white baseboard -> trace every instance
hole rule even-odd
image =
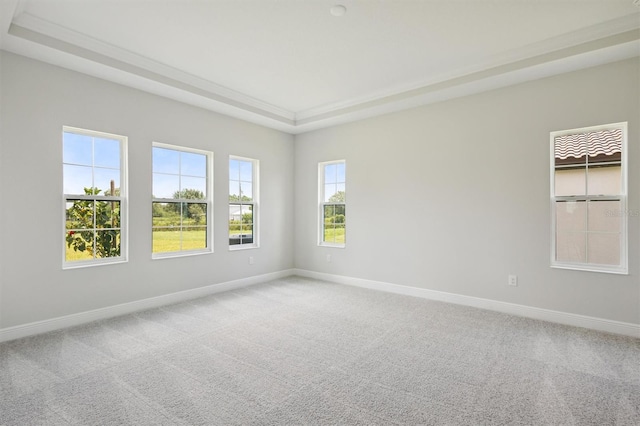
[[[420,288],[330,274],[299,269],[295,269],[294,273],[299,276],[323,280],[336,283],[350,285],[370,289],[440,301],[484,309],[535,319],[556,323],[580,327],[617,334],[640,338],[640,324],[628,323],[540,308],[456,294]]]
[[[294,269],[275,272],[206,286],[121,304],[93,310],[6,328],[0,330],[0,342],[7,341],[87,323],[98,320],[109,318],[197,298],[213,294],[236,289],[294,275]]]

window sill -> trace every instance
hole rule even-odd
[[[86,268],[118,264],[127,263],[129,259],[120,258],[112,261],[88,261],[84,262],[82,261],[71,263],[64,263],[62,269],[65,270],[69,270]]]
[[[346,244],[339,244],[323,243],[319,243],[318,245],[319,247],[338,248],[342,249],[346,248]]]
[[[152,254],[152,260],[157,260],[173,258],[187,257],[203,255],[212,254],[214,250],[198,250],[200,251],[178,252],[162,253]]]
[[[229,251],[238,251],[245,250],[258,249],[259,247],[259,245],[255,244],[248,245],[243,245],[237,244],[239,245],[233,245],[229,246]]]
[[[552,263],[550,268],[557,269],[562,269],[589,272],[603,273],[621,275],[628,275],[628,268],[624,267],[611,267],[592,265],[585,264],[579,265],[580,264],[560,263]]]

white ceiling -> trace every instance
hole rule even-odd
[[[7,50],[292,133],[302,132],[594,65],[640,55],[640,0],[0,0],[0,47]],[[346,5],[347,13],[339,18],[332,15],[329,9],[336,4]]]

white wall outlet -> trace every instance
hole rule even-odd
[[[518,282],[517,275],[509,275],[508,278],[508,285],[511,286],[517,286],[518,284]]]
[[[327,262],[331,262],[331,255],[329,254],[326,255],[326,260]]]
[[[252,265],[254,264],[254,258],[253,256],[249,256],[248,261],[249,264]]]

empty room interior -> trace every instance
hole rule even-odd
[[[640,1],[634,0],[0,0],[0,425],[71,424],[385,424],[506,424],[640,425]]]

